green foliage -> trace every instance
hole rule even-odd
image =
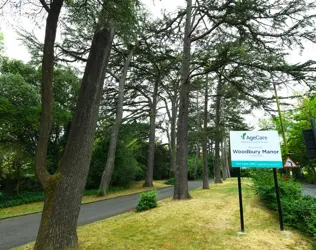
[[[133,145],[133,139],[129,138],[128,134],[124,128],[121,131],[117,145],[115,161],[115,165],[112,176],[110,186],[121,186],[128,187],[136,180],[144,176],[144,172],[141,166],[135,157],[135,153]],[[100,183],[101,177],[105,167],[107,159],[107,154],[110,142],[110,138],[108,134],[107,136],[102,135],[104,138],[98,138],[95,140],[91,163],[88,177],[86,187],[88,189],[97,189]]]
[[[170,176],[170,153],[168,148],[158,143],[156,143],[155,147],[154,166],[153,179],[156,180],[168,179]],[[144,140],[143,141],[139,141],[136,146],[135,144],[134,151],[135,157],[139,164],[141,165],[144,172],[146,171],[148,152],[148,147],[149,143]]]
[[[316,162],[308,159],[302,131],[311,128],[310,118],[316,119],[316,100],[315,96],[308,98],[302,99],[299,105],[295,108],[293,112],[286,112],[282,113],[282,117],[286,136],[288,152],[290,153],[292,159],[300,165],[300,169],[294,171],[294,177],[298,180],[302,181],[306,181],[310,183],[316,183]],[[264,129],[277,129],[281,133],[280,119],[272,119],[270,120],[261,120],[261,127]],[[283,159],[286,159],[284,143],[282,143]]]
[[[302,188],[300,184],[291,180],[289,182],[285,182],[279,177],[279,186],[283,213],[284,221],[287,225],[297,228],[314,236],[316,236],[316,198],[307,196],[302,196]],[[277,212],[277,203],[275,193],[274,183],[273,176],[272,172],[268,170],[255,170],[257,171],[252,171],[252,175],[255,187],[257,193],[269,208]]]
[[[140,197],[140,201],[138,203],[136,207],[136,211],[139,212],[151,209],[157,207],[157,192],[156,190],[152,190],[150,191],[149,191],[141,193]]]
[[[196,167],[196,157],[194,156],[189,156],[188,163],[188,178],[189,180],[193,180],[200,179],[202,176],[203,168],[202,161],[199,157],[197,160],[198,165],[197,166],[197,170],[195,169]]]
[[[104,190],[100,189],[97,191],[97,196],[99,197],[103,197],[104,195]]]
[[[175,185],[175,178],[171,178],[166,181],[164,183],[168,185]]]
[[[24,192],[23,194],[16,196],[8,196],[4,195],[4,194],[0,196],[0,208],[3,208],[16,206],[30,203],[42,201],[44,200],[44,193],[42,192]]]
[[[18,60],[10,60],[7,58],[2,58],[0,66],[0,162],[0,180],[1,190],[7,193],[26,191],[27,185],[21,185],[22,180],[25,184],[27,178],[31,185],[36,182],[33,171],[35,149],[38,134],[41,105],[40,92],[40,69],[28,63],[24,63]],[[80,82],[74,71],[69,68],[60,66],[56,66],[54,70],[54,80],[53,84],[54,100],[54,118],[51,138],[48,147],[47,165],[49,172],[53,173],[56,169],[61,158],[64,146],[65,146],[73,110],[75,105]],[[36,188],[29,191],[36,191]]]

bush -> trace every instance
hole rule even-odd
[[[12,196],[6,196],[3,194],[1,199],[0,208],[3,208],[16,206],[30,203],[42,201],[44,200],[44,193],[42,192],[25,192],[20,195]]]
[[[104,191],[101,189],[98,190],[96,195],[99,197],[103,197],[104,195]]]
[[[148,210],[153,208],[157,207],[157,192],[156,190],[152,190],[150,191],[146,191],[148,192],[141,193],[140,197],[140,201],[138,203],[136,207],[137,212]]]
[[[282,206],[284,215],[284,222],[289,225],[316,236],[316,199],[312,197],[303,197],[303,196],[298,199],[282,199]]]
[[[316,237],[316,198],[308,196],[302,196],[302,189],[301,184],[293,181],[285,182],[279,177],[279,185],[281,201],[283,213],[284,223],[300,230],[311,234]],[[265,203],[267,207],[277,212],[277,204],[274,185],[273,175],[271,171],[265,170],[258,170],[251,173],[254,183],[256,192]]]
[[[164,182],[164,184],[171,185],[175,185],[175,178],[172,178],[168,179],[168,180]]]

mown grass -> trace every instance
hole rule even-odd
[[[271,250],[312,249],[312,240],[306,236],[294,230],[286,228],[292,233],[288,235],[280,233],[277,217],[263,206],[255,194],[250,181],[243,181],[243,193],[245,216],[246,234],[242,236],[235,234],[240,230],[239,219],[239,212],[237,186],[236,180],[229,180],[222,184],[212,185],[209,190],[196,189],[191,192],[193,199],[184,201],[176,201],[169,199],[159,202],[159,207],[142,213],[131,212],[77,228],[79,233],[80,249],[102,249],[159,250],[189,250],[193,249],[214,250],[244,250],[248,249],[259,250]],[[18,249],[31,249],[32,245],[28,245]]]
[[[95,195],[83,196],[82,200],[82,204],[84,204],[102,200],[113,198],[121,196],[128,195],[141,192],[148,190],[150,190],[153,188],[147,188],[142,186],[144,182],[142,181],[140,182],[136,182],[131,188],[124,190],[121,191],[111,192],[107,195],[103,197],[99,197]],[[34,203],[26,204],[13,207],[4,208],[0,208],[0,218],[5,218],[7,217],[20,215],[42,211],[43,207],[43,202],[36,202]],[[168,185],[164,184],[165,180],[156,180],[158,181],[154,181],[154,188],[158,189],[170,186],[171,185]]]

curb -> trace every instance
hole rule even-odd
[[[113,197],[101,200],[88,202],[87,203],[83,203],[81,204],[82,206],[94,203],[102,202],[108,200],[124,197],[131,196],[137,194],[141,194],[141,193],[155,189],[154,187],[153,189],[145,190],[147,191],[142,191],[131,194],[122,195],[122,196]],[[42,213],[42,209],[41,211],[27,213],[16,215],[5,217],[0,218],[0,221],[7,220],[7,219],[11,219],[19,217],[27,216],[37,214]],[[157,188],[156,190],[159,190],[166,189],[174,186],[172,185],[171,185],[168,187]],[[31,204],[30,202],[29,204]]]

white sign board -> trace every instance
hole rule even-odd
[[[230,145],[231,153],[232,167],[253,168],[281,168],[283,167],[280,148],[279,137],[277,131],[230,131]]]

